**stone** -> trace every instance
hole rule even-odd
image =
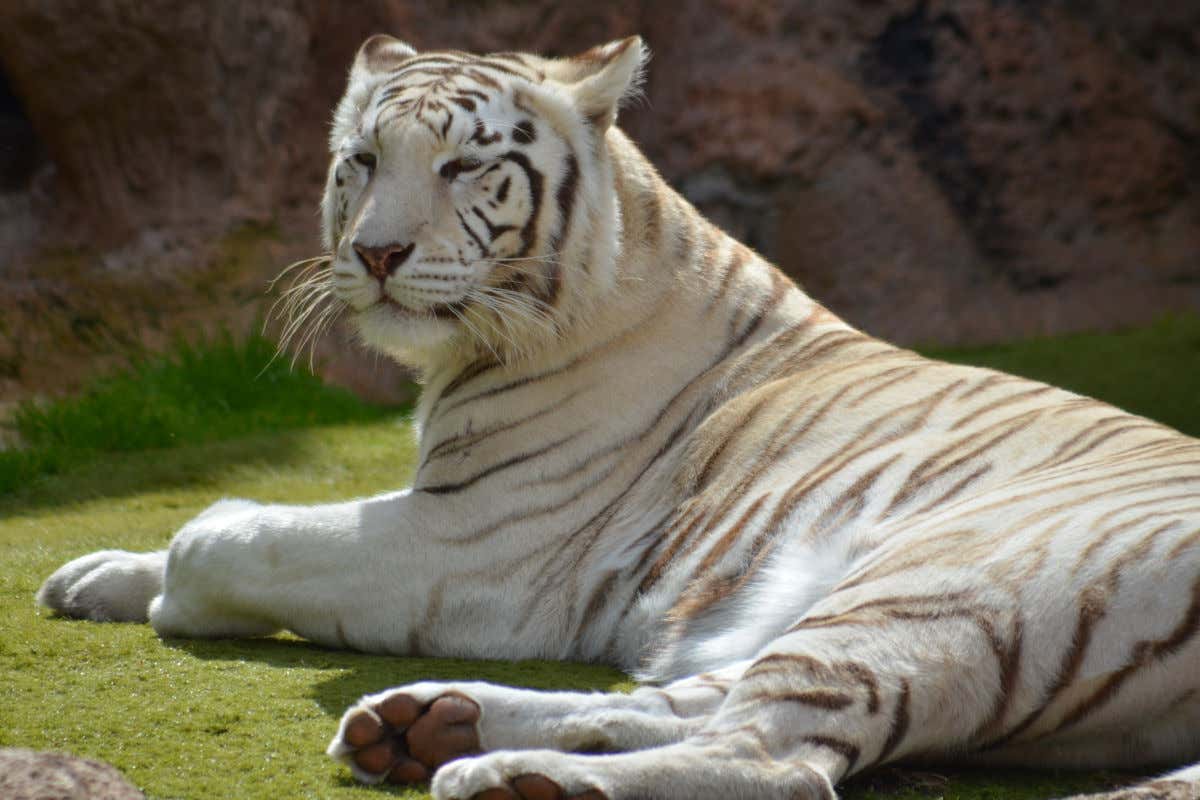
[[[61,753],[39,752],[24,749],[0,748],[0,796],[9,800],[144,800],[144,794],[128,782],[115,767],[97,760],[87,759]]]

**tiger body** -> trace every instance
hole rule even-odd
[[[663,181],[612,121],[644,58],[639,41],[626,40],[559,62],[522,55],[422,54],[379,36],[362,47],[337,116],[324,210],[329,260],[312,281],[352,311],[365,341],[423,370],[418,465],[411,489],[343,504],[303,508],[223,501],[187,525],[161,554],[98,553],[64,566],[40,591],[41,602],[78,617],[146,618],[165,636],[261,635],[285,627],[320,643],[378,652],[472,657],[573,659],[613,663],[654,684],[626,696],[530,692],[480,684],[416,684],[368,697],[348,711],[329,750],[365,781],[433,779],[435,797],[829,797],[842,776],[896,759],[953,757],[1024,765],[1131,766],[1192,761],[1200,750],[1200,676],[1189,668],[1200,654],[1200,442],[1105,404],[1021,378],[928,360],[860,333],[814,302],[766,261],[707,222]],[[1192,792],[1188,770],[1140,792]]]

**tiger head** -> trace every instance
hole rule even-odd
[[[329,254],[328,289],[351,313],[364,342],[418,366],[446,346],[471,346],[504,358],[518,356],[587,313],[588,302],[615,282],[618,230],[605,137],[615,120],[620,100],[636,90],[647,53],[637,36],[600,46],[573,58],[551,59],[512,53],[477,55],[454,51],[419,52],[393,37],[377,35],[362,44],[352,68],[347,91],[336,109],[331,138],[332,157],[323,202],[324,243]]]

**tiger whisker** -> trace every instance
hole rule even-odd
[[[281,270],[268,284],[268,291],[273,290],[280,280],[292,273],[296,269],[323,262],[327,263],[331,262],[332,258],[328,253],[321,255],[299,260],[290,264]]]
[[[500,313],[507,309],[511,309],[531,321],[535,322],[548,331],[557,332],[553,308],[543,301],[521,293],[496,287],[480,286],[472,288],[471,296],[482,301]]]
[[[453,315],[463,324],[479,343],[483,344],[493,355],[498,362],[502,362],[503,360],[487,338],[468,320],[464,314],[452,306],[447,306]]]

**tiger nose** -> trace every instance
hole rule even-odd
[[[414,243],[403,245],[394,243],[375,247],[355,244],[353,248],[369,273],[382,281],[394,273],[411,255],[415,247]]]

